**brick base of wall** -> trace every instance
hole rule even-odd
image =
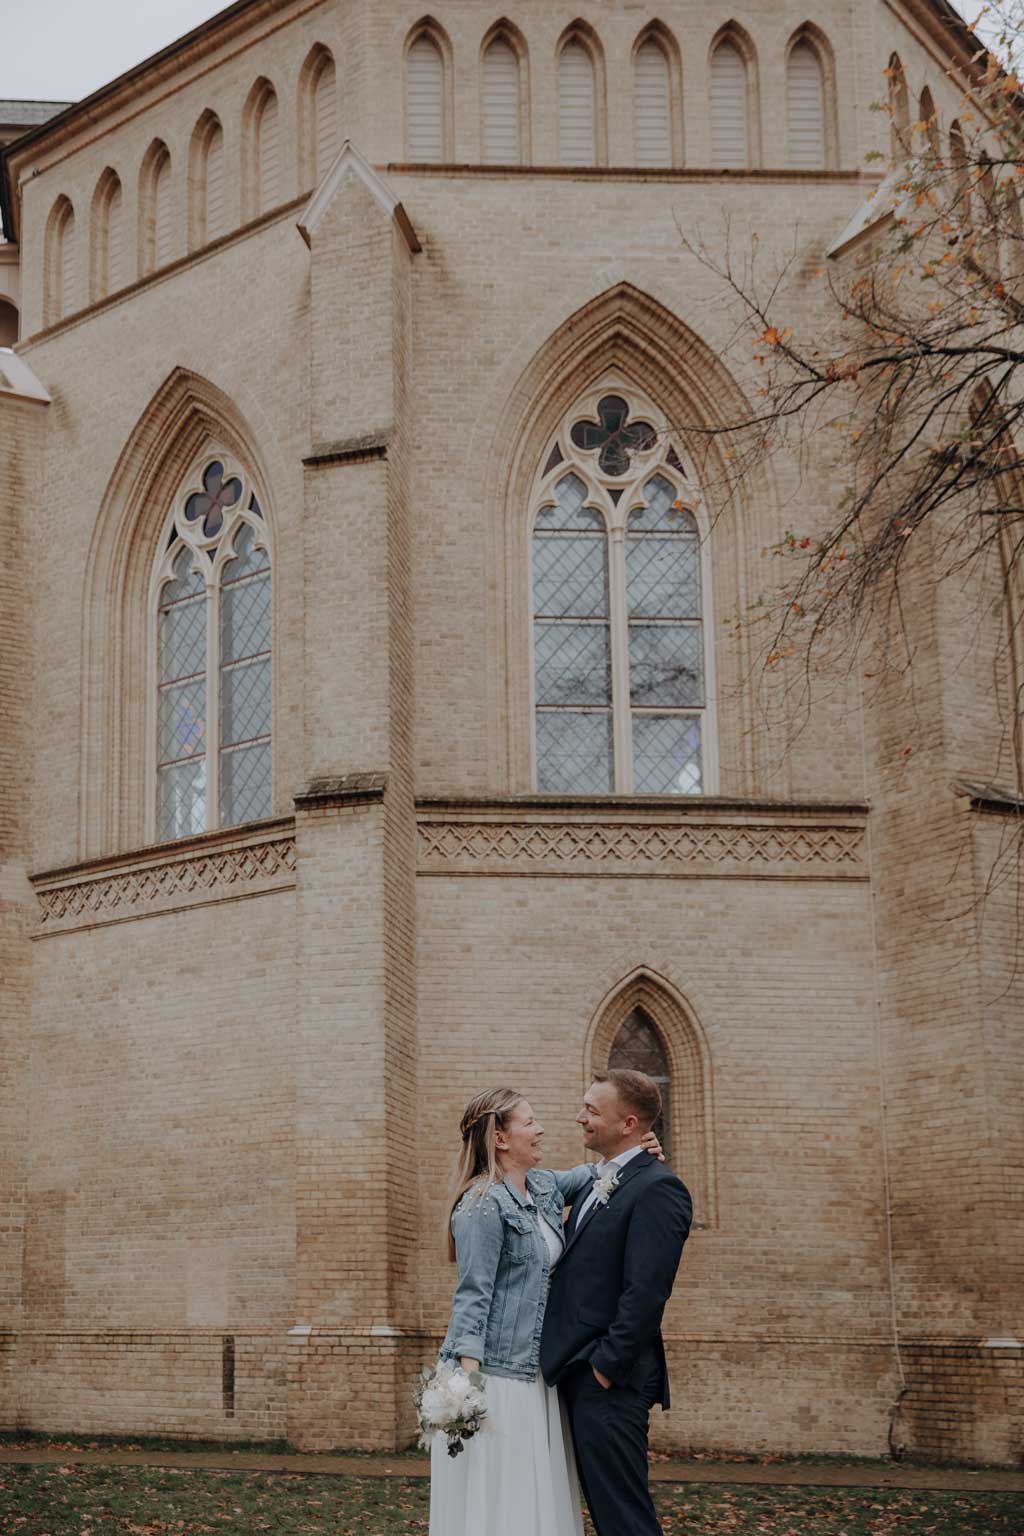
[[[0,1362],[8,1361],[0,1410],[0,1427],[35,1431],[108,1434],[166,1435],[185,1438],[275,1440],[287,1437],[287,1337],[283,1334],[244,1334],[106,1331],[85,1333],[23,1333],[0,1353]]]
[[[897,1438],[913,1455],[969,1462],[1024,1465],[1024,1348],[995,1348],[966,1344],[904,1346],[904,1368],[908,1383],[897,1427]]]
[[[412,1333],[384,1336],[344,1332],[299,1334],[111,1333],[0,1333],[0,1429],[51,1433],[153,1435],[200,1439],[286,1440],[302,1451],[403,1449],[415,1443],[416,1427],[411,1395],[421,1366],[435,1359],[441,1336]],[[890,1413],[899,1389],[892,1347],[878,1343],[675,1341],[668,1343],[673,1406],[651,1416],[651,1443],[658,1450],[788,1454],[829,1453],[880,1456],[887,1454]],[[992,1349],[967,1343],[903,1346],[907,1385],[896,1427],[896,1443],[915,1457],[1012,1465],[1024,1465],[1024,1349]]]

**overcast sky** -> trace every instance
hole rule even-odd
[[[79,100],[223,9],[225,4],[202,0],[30,0],[0,0],[0,99]],[[974,17],[981,8],[981,0],[957,0],[959,10]]]

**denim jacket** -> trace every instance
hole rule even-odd
[[[508,1181],[490,1186],[482,1196],[474,1188],[463,1196],[452,1215],[458,1274],[451,1320],[441,1351],[441,1358],[453,1359],[466,1356],[479,1360],[485,1373],[532,1381],[538,1371],[541,1336],[550,1278],[549,1248],[539,1224],[543,1220],[561,1234],[565,1207],[593,1178],[596,1164],[583,1164],[565,1172],[539,1169],[528,1171],[525,1182],[533,1203],[532,1207]]]

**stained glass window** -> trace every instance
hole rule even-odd
[[[157,574],[158,692],[156,715],[156,836],[163,840],[267,817],[272,811],[271,723],[271,569],[262,511],[243,474],[215,458],[179,497]]]
[[[661,1142],[667,1160],[671,1160],[672,1141],[671,1096],[671,1081],[666,1054],[655,1026],[642,1008],[636,1007],[629,1014],[617,1032],[609,1057],[609,1068],[614,1069],[639,1071],[650,1077],[657,1085],[661,1093],[662,1112],[652,1127]]]
[[[637,412],[622,394],[608,392],[574,415],[546,454],[533,526],[532,561],[536,783],[540,791],[556,793],[706,794],[709,741],[705,603],[702,587],[702,544],[694,496],[677,447],[652,423],[653,412]]]

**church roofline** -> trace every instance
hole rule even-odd
[[[172,72],[165,67],[178,64],[179,56],[218,33],[229,34],[249,23],[252,13],[270,15],[292,4],[294,0],[236,0],[228,7],[86,97],[33,128],[0,151],[0,221],[7,240],[18,243],[18,206],[11,187],[11,160],[45,140],[72,133],[82,120],[95,120],[112,103],[137,91],[143,78]],[[948,0],[898,0],[898,6],[918,20],[947,51],[957,54],[959,64],[969,71],[980,44],[965,21]]]
[[[272,14],[290,4],[294,0],[235,0],[232,4],[96,90],[28,131],[0,150],[0,218],[6,239],[17,242],[17,201],[12,194],[10,163],[15,156],[51,137],[59,137],[74,131],[82,120],[95,120],[120,98],[137,93],[140,84],[148,75],[159,79],[162,74],[172,72],[165,67],[177,63],[180,56],[221,31],[228,35],[250,21],[250,13]]]

